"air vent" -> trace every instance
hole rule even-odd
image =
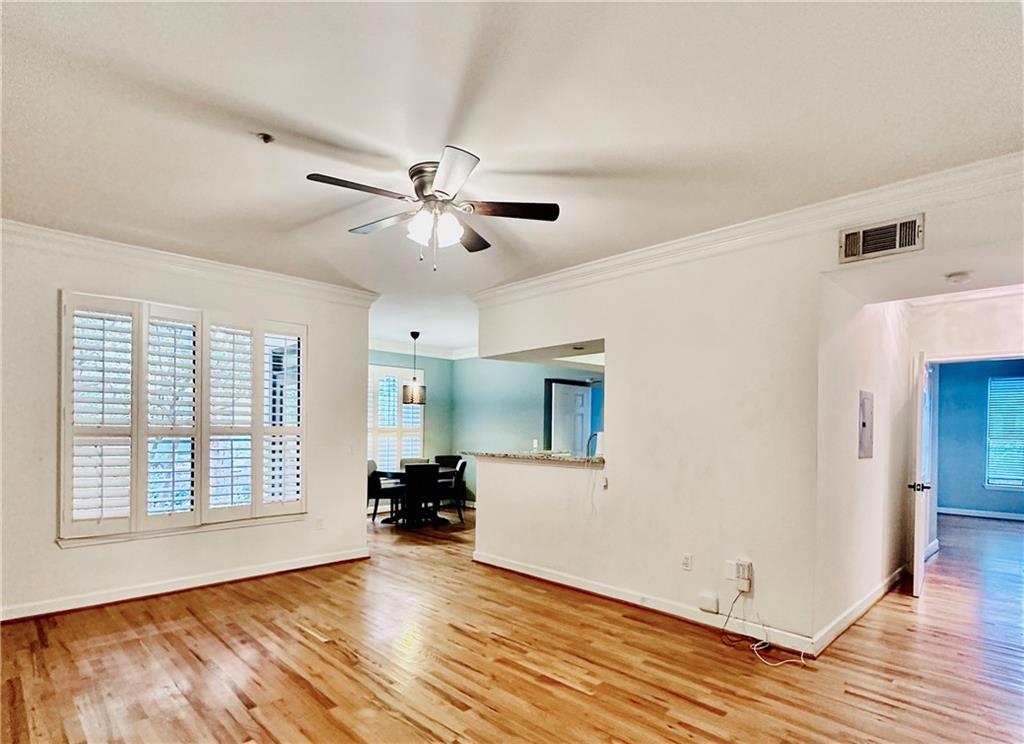
[[[924,214],[844,230],[840,231],[839,250],[839,262],[843,263],[868,259],[893,254],[923,249],[923,232]]]

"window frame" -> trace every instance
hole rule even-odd
[[[72,545],[164,535],[204,531],[251,525],[264,518],[302,519],[308,511],[306,460],[309,444],[306,432],[310,407],[302,405],[308,386],[308,326],[300,323],[265,320],[245,315],[64,290],[60,294],[61,313],[59,402],[60,420],[58,471],[57,540]],[[131,388],[131,425],[124,427],[74,425],[74,319],[76,311],[112,312],[132,317]],[[151,319],[194,323],[196,330],[195,416],[192,428],[151,426],[149,416],[149,324]],[[73,471],[75,438],[111,436],[126,438],[131,446],[128,517],[73,520]],[[215,327],[249,331],[252,341],[251,377],[252,417],[250,427],[214,427],[210,420],[210,363],[211,331]],[[194,463],[195,494],[193,511],[166,515],[148,514],[148,448],[150,436],[187,436],[190,430],[195,438]],[[299,422],[297,426],[266,426],[264,420],[264,336],[270,332],[299,338]],[[221,433],[248,433],[251,437],[251,504],[214,510],[209,505],[210,469],[210,440]],[[299,500],[263,504],[264,436],[296,434],[300,440]]]
[[[378,457],[378,440],[381,432],[396,435],[396,469],[402,460],[402,441],[406,428],[403,424],[403,414],[401,398],[401,391],[403,383],[415,376],[421,384],[426,385],[425,374],[421,368],[416,369],[386,365],[369,364],[367,389],[368,393],[368,404],[372,405],[373,426],[369,426],[371,410],[367,411],[368,430],[367,435],[367,446],[368,456],[372,449],[373,455],[367,457],[378,463],[378,467],[382,467]],[[394,376],[398,378],[398,406],[396,426],[392,429],[381,429],[379,423],[379,391],[380,379],[385,376]],[[423,404],[417,432],[420,438],[422,458],[427,449],[425,437],[426,419],[426,406]]]

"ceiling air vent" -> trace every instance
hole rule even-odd
[[[856,261],[904,252],[919,250],[923,248],[924,213],[910,217],[842,230],[839,241],[839,263]]]

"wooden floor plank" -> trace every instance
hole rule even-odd
[[[7,742],[99,741],[154,742],[626,742],[705,741],[1024,742],[1024,523],[941,516],[939,554],[929,563],[925,596],[916,600],[903,589],[887,595],[817,660],[773,669],[760,663],[745,644],[724,646],[715,630],[471,562],[472,511],[467,524],[407,534],[379,524],[371,527],[371,560],[327,566],[2,624],[2,741]],[[774,650],[772,658],[794,658]]]

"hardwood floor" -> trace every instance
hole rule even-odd
[[[940,526],[941,551],[929,564],[926,593],[920,601],[897,591],[887,596],[817,660],[771,668],[759,662],[746,646],[725,647],[715,630],[470,562],[472,528],[402,534],[378,525],[371,533],[372,560],[322,567],[3,624],[2,741],[277,742],[533,741],[537,742],[758,741],[1024,741],[1024,583],[1024,524],[942,516]],[[793,658],[773,650],[771,659]]]

